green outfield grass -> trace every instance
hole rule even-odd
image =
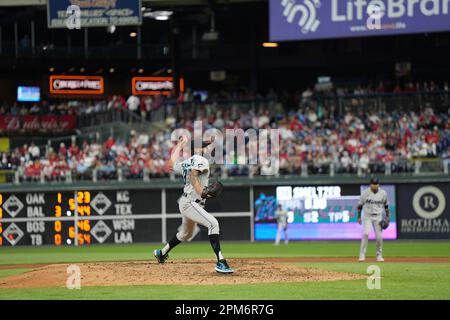
[[[120,261],[153,259],[152,252],[154,248],[160,248],[161,244],[136,244],[132,245],[100,245],[88,247],[7,247],[0,248],[0,264],[24,264],[93,261]],[[359,241],[303,241],[301,242],[293,242],[288,245],[275,246],[271,243],[226,243],[222,244],[222,250],[226,257],[233,258],[293,257],[356,257],[359,252]],[[385,241],[384,250],[384,257],[450,257],[450,242]],[[211,248],[209,243],[189,243],[178,246],[171,254],[171,259],[214,258]],[[374,244],[371,240],[368,249],[368,256],[374,256]]]
[[[219,299],[263,299],[267,300],[278,299],[450,299],[450,264],[442,263],[389,263],[389,257],[450,257],[450,242],[386,241],[384,247],[384,255],[387,262],[380,264],[382,280],[381,290],[367,290],[366,280],[322,282],[284,283],[267,284],[206,286],[182,286],[176,285],[154,286],[84,287],[79,290],[70,290],[62,288],[34,289],[0,289],[0,299]],[[153,258],[151,252],[157,245],[130,245],[85,247],[7,248],[0,248],[0,265],[68,262],[144,260]],[[352,241],[334,242],[297,242],[276,247],[271,243],[224,243],[222,247],[225,255],[230,258],[297,257],[353,257],[357,257],[360,242]],[[214,258],[209,243],[181,244],[171,255],[171,259]],[[370,263],[289,263],[296,265],[350,273],[365,274]],[[0,270],[0,278],[29,270],[12,266],[5,270]],[[372,241],[368,247],[369,256],[373,257],[374,245]]]

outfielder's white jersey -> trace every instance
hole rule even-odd
[[[385,206],[389,205],[388,200],[387,192],[381,188],[375,193],[369,188],[362,192],[360,197],[359,204],[363,206],[363,213],[364,215],[362,221],[363,227],[363,231],[361,244],[360,251],[360,259],[363,259],[365,256],[368,243],[368,237],[371,229],[373,228],[375,232],[376,240],[376,257],[382,257],[382,230],[380,223],[382,219],[382,214],[385,209]]]
[[[288,215],[288,212],[285,210],[277,210],[275,216],[277,220],[277,223],[283,227],[284,229],[287,225]]]
[[[288,212],[285,210],[278,210],[277,209],[275,218],[276,217],[278,225],[275,243],[277,245],[279,244],[282,230],[284,230],[285,239],[284,237],[285,244],[287,244],[289,240],[288,237],[287,224],[288,216]]]
[[[193,155],[193,156],[181,162],[177,162],[174,166],[173,171],[180,174],[184,177],[183,178],[185,184],[184,188],[184,192],[189,200],[193,200],[200,199],[200,195],[196,192],[190,180],[190,174],[191,170],[198,170],[205,173],[198,176],[200,184],[204,187],[208,185],[210,172],[209,163],[207,159],[202,156],[198,155]]]

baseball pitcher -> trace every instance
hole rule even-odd
[[[182,227],[180,231],[174,235],[172,239],[161,249],[154,250],[154,255],[159,263],[163,263],[167,260],[169,251],[182,242],[189,241],[197,223],[208,228],[208,233],[211,245],[217,259],[215,270],[220,273],[233,273],[234,271],[227,263],[221,251],[219,236],[219,225],[217,219],[204,209],[205,205],[206,199],[217,196],[221,191],[223,187],[220,182],[216,182],[208,186],[209,176],[210,173],[208,160],[200,155],[203,149],[201,148],[194,149],[192,146],[191,150],[194,150],[194,155],[184,161],[178,162],[179,155],[182,148],[189,140],[185,137],[181,137],[178,143],[174,149],[170,158],[167,163],[168,167],[177,173],[182,175],[184,182],[184,192],[178,202],[180,212],[182,216]],[[211,143],[203,143],[203,148]]]
[[[373,226],[376,236],[376,260],[380,262],[384,261],[382,254],[382,230],[386,228],[389,224],[390,215],[388,199],[386,191],[379,187],[379,180],[376,178],[372,178],[370,182],[370,187],[362,192],[358,206],[358,223],[363,225],[363,232],[360,250],[359,259],[360,262],[364,261],[368,242],[368,237],[371,229]],[[365,213],[361,222],[361,213],[362,211]],[[383,208],[386,215],[384,220],[383,217]]]
[[[279,204],[276,213],[275,217],[277,221],[278,226],[277,230],[277,234],[275,242],[275,245],[279,245],[282,230],[284,231],[285,239],[283,243],[288,244],[289,239],[288,238],[288,229],[287,231],[288,224],[287,219],[288,221],[288,212],[282,208],[281,204]]]

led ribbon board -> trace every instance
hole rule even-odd
[[[450,0],[444,0],[318,0],[270,0],[269,12],[270,22],[270,41],[297,40],[307,40],[329,38],[356,37],[435,32],[450,30]]]

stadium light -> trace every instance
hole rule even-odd
[[[110,68],[109,71],[110,73],[114,73],[115,71],[115,69],[114,68]]]
[[[279,46],[278,43],[272,42],[264,42],[262,45],[263,47],[268,48],[275,48]]]
[[[172,11],[162,10],[158,10],[160,11],[148,11],[144,12],[144,17],[148,17],[152,18],[156,20],[163,21],[168,20],[173,13]]]
[[[115,25],[111,25],[107,27],[107,32],[111,34],[113,34],[115,32],[116,28],[116,27]]]
[[[130,35],[130,37],[134,38],[135,36],[136,38],[137,33],[135,32],[131,32]]]

